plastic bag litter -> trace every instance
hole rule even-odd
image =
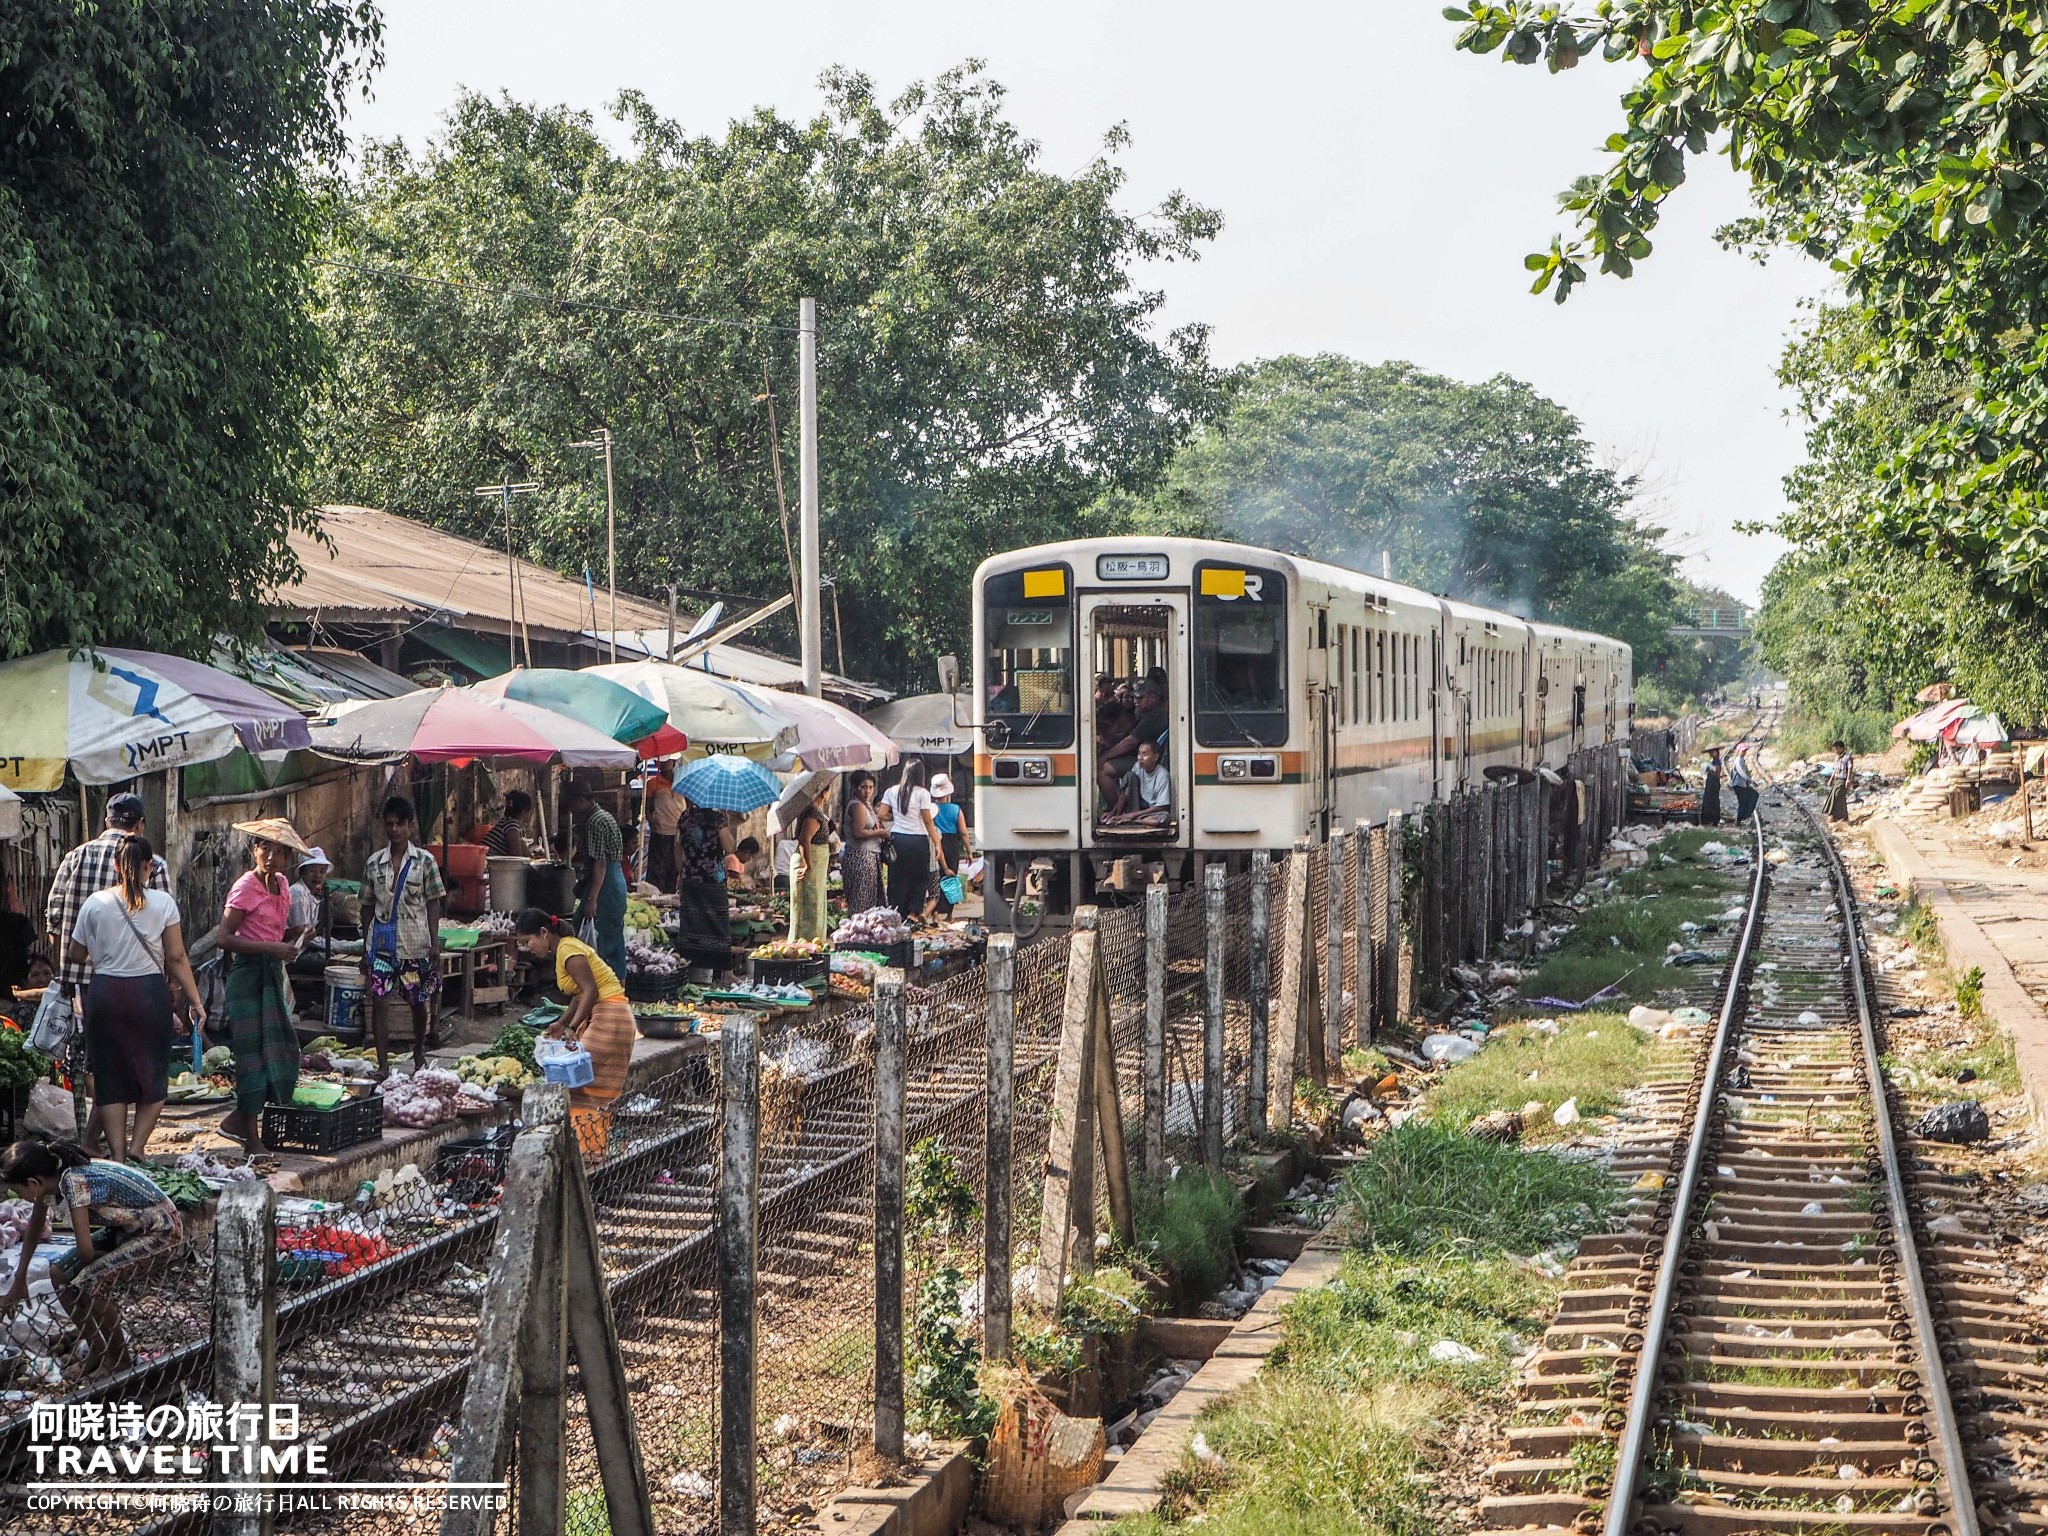
[[[1704,1010],[1696,1007],[1688,1006],[1672,1010],[1671,1017],[1674,1022],[1692,1025],[1703,1025],[1711,1022],[1711,1016]]]
[[[1576,1123],[1580,1116],[1575,1096],[1559,1105],[1553,1112],[1552,1116],[1554,1123],[1560,1126],[1566,1126]]]
[[[1477,1363],[1481,1358],[1479,1353],[1458,1341],[1441,1338],[1430,1347],[1429,1353],[1431,1360],[1447,1363],[1468,1364]]]
[[[1437,1033],[1426,1036],[1421,1043],[1421,1052],[1425,1059],[1433,1063],[1453,1064],[1467,1060],[1478,1053],[1479,1045],[1470,1039],[1457,1035]]]
[[[1632,1026],[1646,1031],[1653,1032],[1672,1022],[1676,1016],[1671,1012],[1638,1004],[1632,1007],[1627,1016],[1627,1022]]]
[[[1805,1010],[1798,1014],[1796,1021],[1801,1027],[1819,1027],[1823,1022],[1821,1015],[1811,1010]]]
[[[1698,850],[1700,855],[1708,857],[1724,854],[1729,851],[1725,843],[1710,840],[1701,844]]]

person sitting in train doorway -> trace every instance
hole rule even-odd
[[[1139,744],[1134,765],[1120,782],[1118,803],[1106,822],[1128,825],[1137,824],[1162,825],[1172,819],[1172,799],[1170,777],[1157,742],[1146,739]]]
[[[1171,725],[1161,686],[1148,677],[1139,681],[1136,691],[1137,718],[1126,734],[1104,745],[1100,751],[1097,778],[1103,806],[1113,813],[1120,806],[1122,780],[1136,766],[1140,745],[1147,742],[1161,746]]]

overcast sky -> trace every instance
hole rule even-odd
[[[1730,523],[1772,517],[1802,440],[1772,371],[1801,299],[1824,291],[1818,266],[1785,256],[1762,268],[1713,244],[1711,230],[1745,210],[1741,187],[1718,163],[1700,165],[1669,208],[1655,254],[1631,281],[1595,280],[1562,307],[1528,296],[1521,258],[1563,227],[1554,196],[1574,175],[1599,167],[1627,74],[1593,61],[1562,77],[1454,52],[1439,0],[1353,0],[1247,6],[1153,0],[830,4],[799,0],[761,9],[641,0],[384,0],[387,65],[353,120],[356,132],[421,141],[462,86],[595,111],[627,85],[694,131],[710,132],[761,103],[803,116],[819,107],[818,74],[835,63],[867,71],[883,94],[973,56],[1010,90],[1012,119],[1043,145],[1049,169],[1074,170],[1094,154],[1110,124],[1128,124],[1129,206],[1143,209],[1176,187],[1224,213],[1225,232],[1198,264],[1150,275],[1169,294],[1168,322],[1208,321],[1218,360],[1228,363],[1284,351],[1339,351],[1370,361],[1399,358],[1464,380],[1514,373],[1576,412],[1605,454],[1642,473],[1690,573],[1751,599],[1780,547],[1776,539],[1736,535]]]

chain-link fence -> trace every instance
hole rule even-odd
[[[1094,916],[1118,1121],[1136,1175],[1198,1164],[1260,1123],[1266,1087],[1319,1058],[1327,1041],[1346,1048],[1397,1017],[1405,971],[1426,995],[1452,966],[1487,954],[1545,889],[1570,888],[1598,856],[1626,806],[1618,752],[1578,754],[1560,779],[1489,784],[1394,824],[1353,829],[1343,840],[1224,870]],[[756,1500],[764,1521],[800,1521],[864,1471],[891,1351],[877,1352],[877,1127],[890,1107],[878,1100],[876,1003],[811,1011],[761,1027],[756,1137],[753,1444]],[[276,1227],[276,1395],[298,1406],[300,1435],[324,1445],[331,1478],[405,1485],[441,1484],[476,1362],[509,1137],[453,1150],[340,1208],[281,1199]],[[688,1536],[718,1528],[720,1482],[720,1208],[726,1105],[715,1052],[695,1051],[673,1072],[612,1104],[601,1145],[585,1146],[596,1235],[657,1532]],[[1070,982],[1071,940],[1051,935],[1014,956],[1014,1061],[1009,1158],[992,1166],[987,1135],[991,1000],[986,967],[903,990],[904,1308],[913,1410],[943,1419],[943,1351],[979,1349],[992,1298],[983,1286],[991,1178],[1007,1178],[1012,1273],[1036,1259]],[[30,1513],[21,1496],[34,1474],[30,1412],[39,1403],[117,1400],[194,1408],[223,1380],[213,1333],[214,1276],[209,1235],[200,1216],[148,1268],[110,1278],[96,1294],[119,1317],[127,1361],[80,1382],[81,1318],[48,1299],[15,1315],[0,1447],[8,1498],[0,1529],[85,1532],[153,1523],[151,1515]],[[609,1529],[588,1408],[571,1389],[565,1463],[569,1529],[595,1536]],[[282,1529],[388,1530],[389,1514],[362,1511],[280,1521]],[[1269,1021],[1299,1006],[1296,1056],[1277,1060]],[[1319,985],[1302,1000],[1280,995],[1290,974],[1306,982],[1310,956]]]

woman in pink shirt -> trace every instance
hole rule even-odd
[[[292,1023],[285,965],[296,956],[304,930],[289,927],[289,868],[307,848],[291,824],[280,817],[235,825],[250,836],[254,869],[240,877],[229,892],[219,931],[219,946],[232,957],[226,988],[226,1008],[235,1060],[236,1110],[223,1121],[223,1132],[240,1137],[251,1156],[268,1150],[261,1141],[261,1117],[265,1103],[291,1104],[296,1087],[301,1053]]]

